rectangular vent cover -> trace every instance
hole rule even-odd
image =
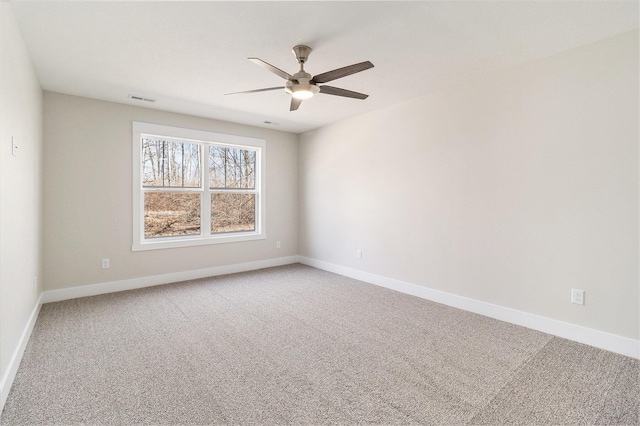
[[[147,98],[137,95],[130,94],[127,96],[131,99],[142,101],[151,102],[156,102],[156,100],[155,99]]]

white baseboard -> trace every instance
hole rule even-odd
[[[42,303],[42,294],[38,299],[27,322],[18,342],[18,344],[13,353],[5,373],[0,382],[0,414],[3,409],[19,367],[23,355],[36,322]]]
[[[77,298],[104,294],[147,287],[214,276],[248,271],[290,264],[298,262],[298,256],[290,256],[278,258],[221,266],[145,277],[100,283],[56,290],[50,290],[42,292],[42,303],[48,303]]]
[[[299,256],[298,258],[300,263],[320,269],[422,298],[510,323],[589,345],[634,358],[640,359],[640,341],[600,331],[505,307],[488,303],[398,280],[310,258]]]

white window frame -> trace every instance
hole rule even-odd
[[[133,165],[133,233],[132,251],[138,251],[248,241],[266,239],[266,199],[265,195],[266,157],[266,140],[242,136],[223,134],[207,131],[175,127],[134,121],[132,125]],[[201,234],[179,236],[144,238],[144,194],[142,182],[142,137],[156,137],[201,144],[201,188],[184,188],[201,193]],[[256,166],[257,170],[255,183],[256,207],[255,230],[215,234],[211,234],[211,194],[217,191],[210,189],[208,174],[209,166],[209,157],[208,148],[212,144],[234,148],[256,150]]]

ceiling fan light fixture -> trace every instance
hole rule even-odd
[[[313,95],[319,92],[319,87],[311,84],[297,84],[284,88],[293,97],[300,100],[310,99]]]
[[[304,90],[299,90],[292,93],[292,96],[297,99],[304,100],[311,98],[313,96],[313,92],[309,90],[303,89]]]

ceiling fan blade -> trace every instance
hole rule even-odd
[[[351,98],[360,99],[366,99],[369,95],[356,92],[352,91],[331,86],[324,85],[320,87],[320,93],[325,94],[340,96]]]
[[[227,93],[224,95],[243,94],[252,93],[268,91],[276,90],[280,90],[285,88],[284,86],[280,86],[278,87],[274,87],[259,89],[244,91],[237,92]]]
[[[355,64],[323,73],[313,77],[312,82],[317,83],[324,83],[347,76],[353,74],[375,67],[370,61],[366,61],[361,63]]]
[[[301,99],[297,99],[292,97],[291,100],[290,111],[294,111],[297,110],[302,102],[302,100]]]
[[[294,81],[293,76],[286,72],[262,60],[258,58],[248,58],[249,60],[258,65],[279,76],[286,80]]]

